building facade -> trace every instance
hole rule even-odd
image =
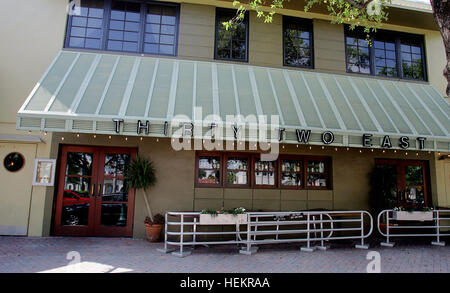
[[[221,23],[233,16],[232,1],[144,1],[82,0],[73,2],[54,0],[7,0],[0,13],[2,35],[0,81],[0,138],[1,154],[0,181],[4,187],[0,209],[0,235],[48,236],[55,235],[143,237],[146,210],[142,191],[127,190],[124,174],[129,162],[139,154],[154,161],[158,182],[148,192],[153,213],[241,207],[253,210],[299,210],[318,209],[341,210],[369,209],[369,174],[375,165],[391,166],[396,178],[399,204],[450,207],[450,142],[449,101],[444,97],[446,82],[441,73],[445,57],[444,47],[429,6],[396,0],[389,9],[390,20],[371,37],[374,46],[367,45],[365,34],[346,25],[331,24],[329,15],[321,7],[306,14],[295,0],[276,14],[271,24],[265,24],[251,10],[232,32],[224,30]]]

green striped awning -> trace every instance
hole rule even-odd
[[[311,143],[320,143],[320,134],[326,130],[331,131],[336,135],[333,145],[346,146],[361,146],[361,134],[370,133],[376,139],[387,135],[394,137],[408,136],[411,140],[418,137],[426,137],[425,149],[449,151],[450,106],[434,87],[426,83],[400,81],[367,77],[329,74],[300,70],[291,70],[224,63],[110,54],[103,54],[67,51],[61,51],[31,93],[19,111],[17,118],[17,128],[29,130],[108,134],[116,134],[113,119],[123,119],[121,135],[137,135],[136,126],[138,120],[151,122],[149,136],[165,136],[164,123],[168,122],[170,135],[173,120],[182,114],[185,120],[193,122],[209,121],[208,115],[215,114],[225,122],[227,115],[278,115],[281,128],[286,128],[284,142],[297,143],[296,129],[311,129]],[[196,117],[195,107],[201,107],[202,117]]]

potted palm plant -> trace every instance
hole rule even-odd
[[[158,214],[154,219],[150,206],[147,191],[150,187],[154,186],[156,182],[155,170],[153,162],[150,160],[137,155],[136,159],[131,162],[126,174],[127,186],[127,190],[133,188],[137,191],[138,190],[142,190],[142,192],[147,211],[147,215],[144,222],[146,229],[147,240],[153,242],[158,241],[163,225],[164,221],[164,217]]]

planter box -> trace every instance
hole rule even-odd
[[[412,221],[432,221],[433,219],[433,212],[431,211],[424,212],[418,211],[409,212],[407,211],[395,211],[393,215],[395,220]]]
[[[215,216],[208,214],[200,214],[200,224],[205,225],[230,225],[247,224],[247,214],[240,214],[236,215],[228,214],[223,214],[213,215]]]

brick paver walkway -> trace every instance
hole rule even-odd
[[[431,246],[429,240],[399,241],[394,248],[380,247],[375,240],[368,250],[354,249],[352,242],[340,243],[330,243],[331,248],[326,251],[300,252],[298,244],[275,246],[261,246],[257,254],[249,256],[239,255],[235,246],[197,247],[189,257],[181,258],[156,251],[164,245],[160,243],[153,244],[143,240],[112,238],[82,238],[60,237],[38,238],[28,237],[0,237],[0,272],[75,272],[79,271],[84,272],[160,272],[195,273],[199,272],[220,273],[232,272],[241,273],[270,273],[287,272],[291,273],[308,272],[365,272],[369,262],[366,258],[368,251],[379,251],[381,258],[381,272],[419,272],[450,273],[450,246],[442,247]],[[78,265],[70,264],[79,253],[81,263]]]

